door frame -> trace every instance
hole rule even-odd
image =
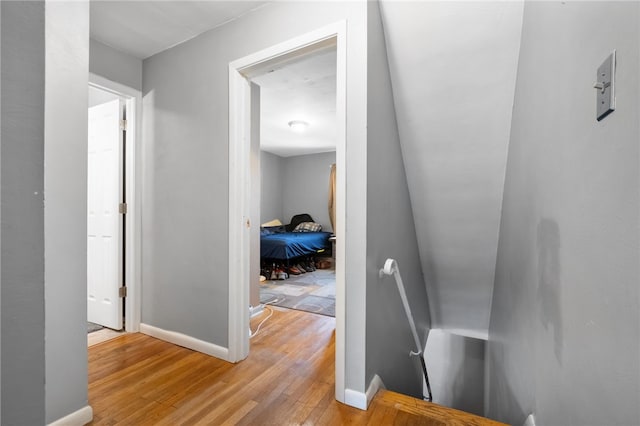
[[[115,94],[125,99],[127,119],[127,129],[125,149],[125,160],[124,169],[126,178],[125,182],[127,210],[124,220],[126,232],[125,237],[125,280],[127,288],[127,294],[125,298],[125,332],[138,332],[140,327],[141,299],[141,214],[140,204],[141,186],[142,167],[140,159],[141,121],[142,92],[92,73],[89,73],[89,85]]]
[[[338,172],[336,178],[336,222],[334,232],[336,236],[336,313],[335,356],[335,398],[342,403],[345,399],[345,332],[346,328],[345,289],[345,262],[346,184],[345,174],[346,152],[346,64],[347,29],[346,21],[341,21],[270,47],[229,63],[229,298],[228,361],[237,362],[247,357],[249,353],[249,330],[250,236],[252,228],[256,233],[258,224],[251,225],[251,169],[250,164],[251,106],[250,76],[259,73],[274,62],[279,63],[335,43],[337,54],[336,95],[336,163]]]

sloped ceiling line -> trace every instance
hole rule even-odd
[[[429,300],[433,327],[459,330],[466,334],[486,336],[488,330],[494,278],[503,190],[522,22],[522,2],[404,2],[382,1],[381,6],[398,124],[423,268]]]

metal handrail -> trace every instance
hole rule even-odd
[[[419,356],[425,380],[428,393],[428,396],[424,397],[425,400],[432,401],[432,394],[422,348],[423,348],[419,338],[404,287],[397,262],[394,259],[388,258],[385,263],[383,269],[380,270],[380,275],[393,275],[395,279],[411,330],[416,346],[416,351],[410,351],[410,356]]]

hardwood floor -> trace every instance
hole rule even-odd
[[[334,318],[286,309],[271,308],[275,312],[251,341],[251,355],[241,363],[232,364],[137,333],[126,335],[89,347],[89,402],[94,411],[93,425],[337,425],[343,424],[364,425],[490,425],[498,423],[387,391],[379,391],[366,412],[336,402],[334,398]],[[253,331],[266,313],[251,320]]]
[[[88,333],[88,347],[95,345],[122,335],[126,332],[122,331],[117,331],[106,328],[100,330]]]

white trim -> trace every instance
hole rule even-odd
[[[141,156],[141,143],[142,95],[140,91],[110,80],[96,74],[89,73],[89,85],[114,93],[126,98],[127,118],[128,123],[126,161],[125,167],[126,175],[126,185],[128,212],[125,218],[127,231],[126,236],[126,280],[128,288],[127,298],[125,300],[125,329],[129,332],[135,332],[139,331],[141,306],[140,298],[141,294],[141,218],[140,199],[142,192],[141,179],[137,177],[142,175]]]
[[[353,390],[354,389],[345,389],[344,393],[345,397],[344,403],[349,406],[363,410],[367,410],[367,397],[365,393]]]
[[[257,70],[263,69],[259,66],[274,60],[280,62],[290,56],[295,57],[303,53],[316,50],[326,45],[326,41],[340,35],[346,35],[346,22],[342,21],[337,23],[328,25],[324,27],[264,49],[244,57],[231,62],[229,66],[236,70],[241,71],[246,75],[255,75]]]
[[[528,415],[523,424],[523,426],[536,426],[535,415],[532,413]]]
[[[247,357],[249,352],[249,338],[247,333],[249,318],[247,307],[249,303],[249,227],[247,222],[250,215],[249,183],[250,87],[246,76],[260,69],[271,60],[285,60],[303,53],[324,47],[334,39],[337,46],[337,60],[336,109],[337,121],[336,160],[338,171],[337,175],[336,228],[333,232],[337,235],[336,290],[335,394],[337,401],[345,402],[345,326],[345,261],[346,181],[345,177],[346,151],[346,49],[347,21],[341,21],[289,40],[234,61],[229,64],[229,320],[228,340],[230,361],[235,362]]]
[[[337,401],[345,402],[346,374],[346,259],[346,232],[345,228],[346,220],[346,148],[347,80],[347,25],[344,21],[337,24],[336,32],[337,36],[336,115],[336,186],[337,190],[336,197],[336,222],[334,232],[337,237],[335,246],[336,254],[334,252],[336,276],[336,304],[335,309],[336,317],[335,351],[335,394]]]
[[[229,230],[229,294],[228,341],[230,362],[237,362],[247,357],[249,352],[249,337],[247,331],[249,327],[249,320],[247,306],[249,306],[249,252],[250,243],[249,222],[250,214],[249,187],[250,182],[249,175],[250,168],[249,159],[250,114],[250,84],[230,63],[229,70]]]
[[[365,393],[349,389],[345,389],[345,398],[344,403],[350,406],[363,410],[367,410],[368,406],[379,389],[385,389],[384,384],[379,376],[376,374],[372,379]]]
[[[72,413],[49,424],[49,426],[80,426],[85,425],[93,420],[93,411],[91,406],[88,405]]]
[[[260,304],[257,306],[250,306],[250,318],[256,317],[257,316],[264,312],[265,305],[264,304]]]
[[[380,389],[386,389],[386,388],[381,378],[376,374],[371,381],[368,388],[367,387],[366,395],[367,407]]]
[[[163,329],[144,323],[140,323],[140,333],[177,345],[218,358],[229,361],[229,353],[228,349],[178,332]]]

